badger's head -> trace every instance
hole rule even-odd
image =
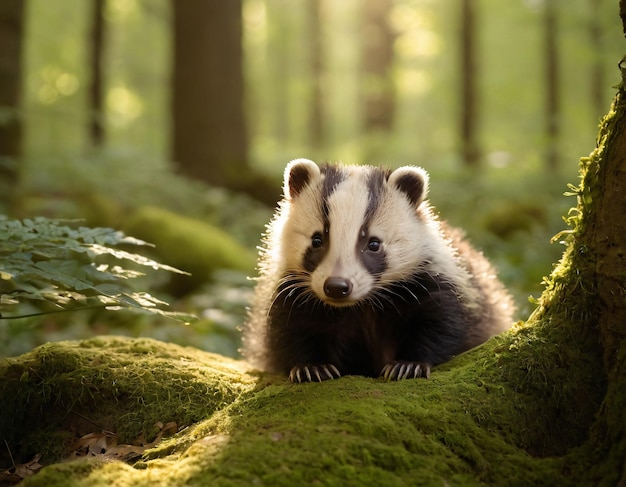
[[[391,172],[371,166],[354,166],[328,165],[320,167],[310,160],[298,159],[290,163],[285,169],[283,210],[285,214],[281,235],[281,258],[286,279],[299,282],[296,286],[312,292],[324,303],[337,307],[354,305],[375,297],[378,290],[392,283],[408,279],[428,261],[437,232],[424,199],[428,189],[428,175],[422,168],[406,166]]]

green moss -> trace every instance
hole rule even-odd
[[[256,257],[252,251],[244,247],[224,231],[210,224],[154,207],[142,207],[132,215],[123,228],[126,233],[154,244],[157,256],[163,262],[191,273],[189,277],[176,276],[176,285],[181,293],[207,282],[214,271],[221,269],[233,269],[253,273]]]
[[[0,364],[0,431],[11,447],[14,456],[28,457],[37,453],[44,453],[44,461],[56,460],[65,437],[64,424],[74,429],[86,428],[88,432],[101,429],[116,432],[121,443],[130,442],[143,433],[149,441],[155,435],[154,423],[174,421],[180,426],[190,425],[206,417],[230,402],[253,382],[241,374],[241,364],[227,359],[190,349],[163,344],[152,340],[129,340],[111,337],[81,342],[62,342],[45,345],[19,358],[3,360]]]
[[[504,370],[498,363],[516,334],[507,334],[434,370],[432,379],[389,383],[355,376],[320,384],[291,385],[281,376],[247,374],[244,364],[194,350],[147,340],[105,338],[47,345],[21,357],[4,362],[1,372],[0,414],[11,445],[19,444],[21,438],[41,436],[42,426],[62,428],[69,411],[74,411],[130,440],[157,421],[175,420],[188,427],[148,452],[134,467],[119,462],[95,463],[82,460],[48,466],[24,485],[60,485],[60,478],[75,485],[105,485],[115,479],[115,485],[249,485],[256,482],[273,485],[323,484],[328,485],[406,485],[418,481],[424,485],[478,485],[517,484],[552,485],[565,482],[561,472],[564,458],[536,458],[521,447],[520,432],[524,428],[515,405],[524,396],[496,382]],[[33,425],[31,420],[46,411],[46,420]],[[46,465],[55,460],[44,456]],[[20,451],[26,458],[32,451]]]

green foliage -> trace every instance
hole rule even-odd
[[[145,311],[185,319],[189,318],[162,310],[166,303],[145,292],[135,291],[128,281],[143,275],[140,271],[126,267],[128,263],[157,270],[165,270],[176,273],[184,273],[176,268],[161,264],[144,256],[124,250],[121,246],[147,246],[146,242],[125,235],[121,232],[106,228],[73,227],[76,221],[56,220],[39,217],[32,219],[12,220],[0,215],[0,311],[3,319],[24,318],[24,314],[14,314],[21,304],[33,303],[42,309],[37,314],[98,307],[111,309],[126,308]]]
[[[254,251],[264,227],[271,215],[271,211],[242,194],[237,194],[178,176],[165,161],[141,154],[134,150],[103,150],[84,155],[59,157],[51,156],[29,158],[24,169],[20,196],[22,215],[36,215],[85,220],[87,226],[115,228],[156,245],[141,253],[153,259],[190,272],[192,276],[162,272],[153,272],[133,281],[169,303],[174,310],[201,317],[185,327],[173,320],[152,314],[109,313],[96,310],[21,320],[0,321],[0,356],[18,355],[50,340],[84,339],[96,334],[109,334],[151,337],[183,345],[193,345],[207,351],[237,357],[240,339],[236,327],[242,324],[253,284],[248,278],[254,270]],[[239,262],[233,267],[246,269],[242,271],[217,271],[218,263],[210,259],[211,251],[219,242],[212,237],[211,229],[217,229],[220,235],[228,234],[226,247],[230,262],[239,255]],[[180,296],[192,288],[192,294]]]

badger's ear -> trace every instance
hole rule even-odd
[[[388,180],[389,184],[405,194],[413,206],[418,207],[426,197],[428,192],[428,186],[429,178],[427,172],[423,169],[419,167],[409,166],[403,166],[393,171]]]
[[[290,162],[286,167],[284,174],[284,185],[283,189],[285,198],[290,199],[294,199],[301,193],[303,189],[314,181],[320,178],[320,169],[313,161],[306,159],[297,159]]]

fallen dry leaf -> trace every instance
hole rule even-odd
[[[37,454],[31,461],[23,464],[16,464],[15,466],[0,473],[0,485],[9,485],[18,483],[39,471],[43,466],[39,462],[41,455]]]
[[[117,444],[117,439],[115,434],[108,432],[104,432],[100,433],[90,433],[77,440],[73,447],[74,454],[79,457],[92,455],[92,456],[104,454],[110,448]]]
[[[15,466],[16,474],[22,478],[26,478],[32,475],[44,467],[39,462],[41,455],[37,454],[30,462],[23,464],[19,464]]]
[[[109,459],[116,459],[128,462],[140,457],[146,450],[155,446],[162,440],[164,436],[169,436],[177,432],[177,424],[174,422],[170,422],[165,425],[159,421],[155,425],[159,430],[155,438],[152,442],[146,442],[144,435],[142,434],[136,439],[133,445],[117,444],[117,436],[112,432],[92,433],[85,435],[75,442],[73,449],[73,457],[96,456],[100,456]]]

